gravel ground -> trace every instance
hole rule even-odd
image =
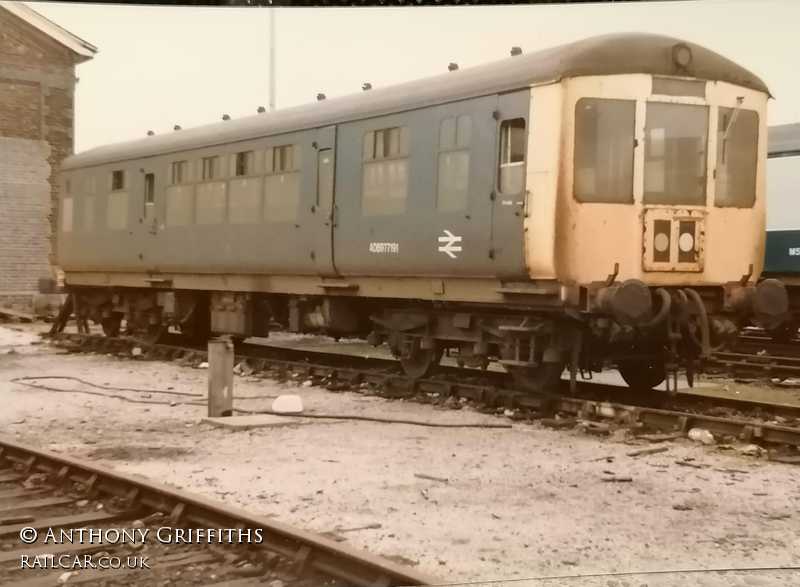
[[[665,452],[637,457],[625,455],[642,444],[622,434],[599,438],[576,430],[551,430],[535,425],[514,423],[510,429],[440,428],[346,420],[291,419],[270,427],[233,431],[204,423],[205,407],[195,404],[206,392],[207,371],[168,363],[130,360],[101,355],[72,355],[38,342],[29,325],[19,331],[0,326],[0,431],[18,441],[95,461],[231,503],[299,527],[336,536],[354,546],[406,563],[449,581],[507,580],[514,585],[783,585],[800,584],[798,572],[692,573],[517,581],[524,578],[614,573],[800,565],[800,468],[741,455],[734,449],[699,445],[686,440],[669,442]],[[285,393],[300,394],[308,413],[353,414],[447,423],[510,423],[506,420],[467,409],[450,410],[349,392],[335,393],[296,382],[282,383],[237,376],[235,384],[236,407],[268,409],[274,397]],[[39,391],[11,381],[14,377],[76,376],[94,384],[173,392],[169,394],[102,390],[71,380],[40,380],[65,392]],[[610,475],[632,478],[630,482],[604,482]]]

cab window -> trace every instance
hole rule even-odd
[[[753,111],[728,108],[720,108],[718,112],[715,205],[721,207],[752,207],[755,201],[759,118],[757,113]]]
[[[706,171],[708,132],[708,110],[706,106],[668,103],[648,102],[645,131],[644,203],[668,205],[704,205],[706,197]]]
[[[634,138],[636,101],[614,99],[582,98],[575,104],[574,175],[574,194],[577,201],[589,203],[633,203]]]

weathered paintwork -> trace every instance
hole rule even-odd
[[[749,272],[749,266],[753,264],[753,275],[759,275],[763,261],[765,210],[765,166],[767,150],[766,106],[768,94],[720,82],[706,82],[706,98],[651,95],[651,76],[643,75],[612,76],[576,78],[564,81],[562,146],[560,165],[560,183],[557,203],[555,267],[560,281],[586,283],[604,280],[618,263],[621,278],[637,278],[651,285],[683,284],[688,285],[719,284],[735,280]],[[709,105],[709,129],[717,129],[717,106],[736,107],[738,97],[742,98],[741,108],[759,113],[759,129],[755,205],[751,208],[722,208],[714,205],[715,187],[714,175],[717,155],[716,132],[709,132],[706,168],[706,202],[704,206],[656,206],[643,204],[644,134],[647,101]],[[633,204],[580,203],[573,196],[574,121],[575,103],[584,96],[635,99],[636,103]],[[704,215],[704,263],[701,271],[675,266],[672,271],[648,269],[646,259],[648,216],[659,216],[679,218]],[[533,91],[535,103],[538,89]]]
[[[770,127],[767,192],[768,195],[766,253],[764,272],[771,274],[800,274],[800,124],[789,124]]]
[[[551,295],[559,286],[602,282],[618,265],[618,279],[638,278],[649,284],[709,285],[736,281],[752,267],[757,275],[763,256],[766,86],[752,74],[707,49],[665,37],[635,34],[600,37],[537,53],[358,95],[95,149],[68,159],[60,182],[70,182],[75,228],[58,236],[58,258],[70,285],[146,286],[155,273],[179,289],[281,292],[298,294],[325,293],[325,282],[342,286],[338,291],[361,296],[492,302],[505,300],[497,290],[512,284],[542,287]],[[715,133],[711,132],[708,147],[707,204],[693,209],[642,205],[643,147],[634,150],[634,204],[581,204],[571,196],[575,102],[584,96],[636,99],[636,140],[642,145],[647,100],[709,105],[709,128],[716,128],[717,106],[746,108],[760,114],[756,205],[749,209],[714,208]],[[167,226],[164,221],[170,166],[176,159],[191,161],[190,180],[185,186],[193,199],[200,188],[200,159],[214,154],[224,157],[226,173],[220,189],[232,190],[234,153],[247,150],[256,152],[251,188],[263,195],[266,148],[293,143],[301,156],[300,193],[294,218],[278,222],[268,218],[249,224]],[[366,216],[361,209],[363,135],[369,131],[396,126],[409,128],[409,192],[404,214]],[[436,209],[437,147],[441,119],[464,114],[472,120],[467,208],[454,213]],[[693,267],[652,268],[645,261],[648,217],[703,216],[703,262]],[[516,118],[526,119],[525,189],[520,194],[499,194],[497,188],[498,148],[501,122]],[[651,96],[653,75],[706,79],[706,98]],[[109,230],[106,220],[113,169],[127,171],[127,226]],[[335,190],[321,205],[317,160],[326,149],[335,161]],[[692,50],[691,65],[678,68],[672,50],[685,45]],[[145,175],[155,175],[155,204],[144,205]],[[94,227],[84,231],[80,223],[86,203],[93,205]],[[451,255],[439,249],[448,242],[459,249]]]

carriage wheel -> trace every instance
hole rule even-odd
[[[440,363],[443,353],[443,348],[437,344],[431,349],[420,349],[420,340],[416,339],[408,342],[408,352],[400,355],[400,362],[403,369],[407,376],[416,379],[427,376]]]
[[[119,336],[121,327],[122,318],[122,314],[114,311],[110,316],[101,320],[102,329],[106,337],[115,337]]]
[[[650,391],[664,381],[666,377],[666,373],[663,361],[655,359],[640,361],[623,361],[618,364],[618,369],[623,379],[630,388],[637,391]]]
[[[539,366],[534,368],[524,367],[505,367],[510,374],[515,387],[528,391],[539,393],[553,393],[557,391],[559,386],[564,367],[564,362],[543,362]]]

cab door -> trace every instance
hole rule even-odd
[[[496,171],[492,219],[491,254],[494,261],[495,275],[502,278],[523,278],[527,276],[524,251],[524,223],[527,196],[526,177],[527,146],[529,132],[530,90],[498,95],[496,115],[497,127]]]
[[[336,225],[335,179],[336,155],[336,126],[318,129],[313,151],[317,157],[313,164],[315,172],[315,191],[311,211],[313,240],[311,256],[315,264],[317,273],[322,276],[335,276],[337,272],[335,265],[334,246],[334,232]]]

